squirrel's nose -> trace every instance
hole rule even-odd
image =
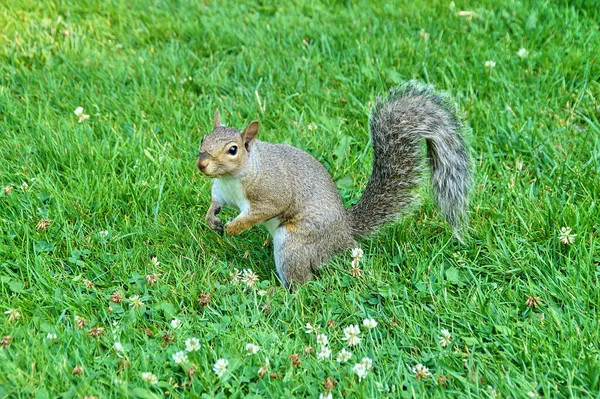
[[[197,167],[202,171],[208,166],[208,160],[204,160],[198,159],[197,163]]]
[[[201,170],[199,171],[204,171],[208,165],[209,162],[208,155],[204,153],[200,153],[197,160],[197,167]]]

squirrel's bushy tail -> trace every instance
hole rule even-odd
[[[455,114],[453,104],[442,94],[436,93],[431,86],[412,81],[393,89],[385,99],[378,99],[370,119],[370,128],[374,153],[372,174],[361,199],[349,212],[352,233],[354,237],[359,238],[375,231],[383,224],[398,217],[414,202],[415,190],[420,180],[424,158],[422,142],[426,143],[427,153],[432,171],[433,192],[437,203],[456,235],[460,238],[460,228],[466,216],[468,208],[468,192],[470,185],[470,159],[461,132],[463,126]]]

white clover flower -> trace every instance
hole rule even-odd
[[[245,348],[247,352],[247,355],[253,355],[259,352],[260,348],[259,346],[252,343],[248,343]]]
[[[107,238],[109,234],[110,233],[106,230],[102,230],[104,231],[100,231],[99,234],[102,238]]]
[[[311,323],[306,323],[305,328],[305,333],[308,334],[316,333],[317,329],[317,328],[311,325]]]
[[[201,346],[198,338],[195,338],[191,337],[193,338],[188,338],[185,342],[186,349],[184,349],[188,352],[192,352],[197,351],[199,350]]]
[[[24,192],[29,188],[29,184],[28,186],[27,182],[23,182],[21,186],[20,185],[20,189]]]
[[[351,257],[361,259],[364,254],[363,250],[361,248],[357,247],[357,248],[352,249],[351,253]]]
[[[146,382],[152,385],[153,385],[157,384],[158,380],[157,376],[155,374],[148,372],[143,372],[141,375],[141,379]]]
[[[179,319],[175,318],[170,323],[170,324],[173,329],[177,329],[181,327],[183,323]]]
[[[246,286],[250,287],[254,287],[257,281],[258,282],[260,277],[256,274],[250,269],[246,269],[242,271],[241,280]]]
[[[344,363],[348,361],[352,357],[352,353],[346,350],[347,349],[343,349],[337,354],[336,359],[336,361],[340,363]]]
[[[124,352],[124,347],[120,342],[116,342],[115,341],[114,346],[115,351],[120,353]]]
[[[320,360],[328,359],[331,355],[331,349],[325,346],[323,346],[320,351],[317,355],[317,358]]]
[[[447,347],[451,342],[451,336],[450,332],[446,329],[442,329],[440,332],[441,334],[438,338],[440,342],[442,347]]]
[[[172,355],[172,357],[175,363],[179,365],[179,364],[186,363],[188,360],[187,356],[185,352],[186,351],[179,351]]]
[[[263,296],[267,295],[268,292],[265,290],[258,290],[257,293],[259,296]]]
[[[341,339],[347,341],[348,346],[352,346],[356,345],[361,342],[361,338],[357,336],[360,334],[360,329],[358,325],[350,325],[343,330],[345,336]]]
[[[80,106],[76,108],[76,109],[74,112],[75,115],[79,117],[78,123],[81,123],[88,119],[89,119],[90,116],[86,114],[83,113],[84,109]]]
[[[376,320],[367,318],[363,320],[363,326],[369,329],[374,329],[378,324],[378,322]]]
[[[523,58],[527,57],[529,51],[524,48],[520,48],[516,53],[518,57]]]
[[[489,60],[485,62],[485,67],[490,69],[495,67],[496,66],[496,62],[492,60]]]
[[[365,378],[368,372],[368,371],[364,364],[360,363],[356,364],[355,364],[352,370],[358,376],[359,382],[364,378]]]
[[[218,359],[214,365],[213,368],[214,373],[219,377],[222,377],[225,373],[227,371],[227,367],[229,363],[228,360],[224,359]]]
[[[371,358],[367,357],[363,357],[360,363],[361,364],[367,369],[365,370],[369,370],[372,368],[373,362]]]
[[[157,257],[152,257],[151,259],[151,263],[152,263],[154,267],[158,267],[160,264],[160,262]]]
[[[21,315],[21,314],[18,309],[10,309],[6,311],[5,310],[4,314],[9,315],[8,320],[10,322],[16,321],[16,320],[20,319]]]
[[[57,334],[55,333],[51,333],[51,332],[47,334],[46,339],[51,340],[56,340],[57,338]]]
[[[571,234],[572,229],[569,227],[562,227],[559,234],[559,240],[565,245],[569,245],[573,244],[577,235],[578,234]]]
[[[417,364],[411,368],[412,373],[416,376],[417,380],[425,379],[430,377],[431,375],[429,368],[419,363],[420,364]]]
[[[327,346],[329,341],[327,335],[323,334],[318,334],[316,338],[316,341],[319,346]]]
[[[134,295],[129,298],[131,308],[134,309],[141,308],[139,307],[144,306],[144,304],[139,295]]]
[[[242,280],[242,271],[241,271],[236,268],[234,268],[234,271],[229,273],[230,278],[231,276],[230,284],[235,285],[240,284]]]
[[[332,399],[332,393],[330,392],[324,392],[326,393],[321,393],[319,397],[319,399]]]
[[[317,129],[317,125],[313,122],[312,122],[307,125],[308,130],[313,131],[315,131]]]

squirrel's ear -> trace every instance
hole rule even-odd
[[[253,121],[246,127],[242,133],[242,136],[246,150],[249,151],[255,138],[256,138],[258,132],[259,122],[257,121]]]
[[[214,124],[215,128],[221,126],[222,126],[220,114],[218,109],[217,108],[214,114]]]

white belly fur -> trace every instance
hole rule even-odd
[[[240,214],[248,214],[250,208],[250,204],[246,197],[240,180],[235,178],[219,178],[214,180],[212,188],[212,192],[213,196],[219,203],[236,208],[240,211]]]
[[[274,255],[276,270],[280,278],[286,286],[289,282],[284,279],[285,274],[282,268],[282,260],[283,244],[284,244],[287,232],[286,233],[285,227],[281,226],[282,227],[278,227],[271,233],[273,237],[273,241]],[[275,218],[266,222],[265,224],[275,219]]]
[[[250,204],[245,196],[242,185],[239,179],[231,178],[222,178],[213,180],[212,192],[213,196],[219,203],[236,208],[240,211],[240,215],[247,215],[250,210]],[[280,220],[276,217],[262,223],[267,229],[273,238],[274,247],[276,254],[283,243],[286,228],[280,227]],[[276,264],[278,257],[276,255]]]
[[[277,217],[270,219],[262,223],[267,229],[273,238],[275,238],[276,231],[278,228],[280,223],[279,219]]]

